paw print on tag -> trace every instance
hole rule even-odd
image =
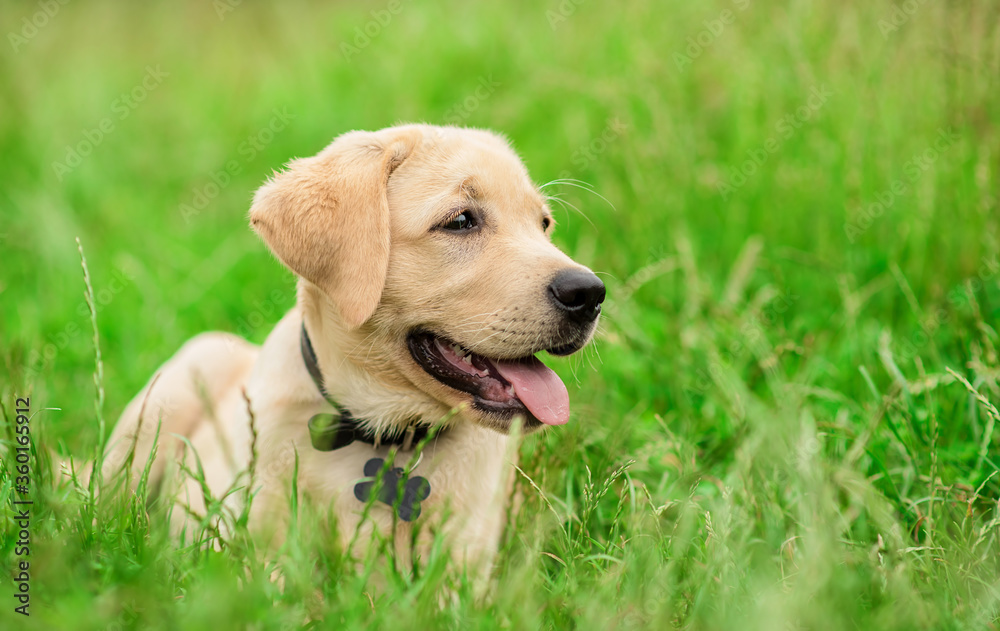
[[[420,502],[426,499],[430,493],[430,486],[425,477],[415,476],[404,480],[402,488],[402,498],[398,502],[398,513],[401,520],[409,522],[417,518],[421,511]],[[391,468],[384,474],[381,488],[377,500],[394,507],[397,503],[398,493],[400,489],[400,481],[404,475],[404,470],[400,468]],[[374,480],[358,483],[354,488],[355,497],[362,502],[367,502],[371,498],[374,487]],[[366,477],[374,479],[385,463],[382,458],[374,458],[367,461],[364,468],[364,473]]]

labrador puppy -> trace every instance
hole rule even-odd
[[[405,543],[421,521],[443,529],[454,555],[465,562],[488,565],[499,543],[516,446],[510,436],[568,422],[570,412],[567,388],[534,354],[568,355],[581,349],[593,336],[606,292],[601,280],[550,243],[554,222],[545,199],[506,140],[490,132],[463,128],[407,125],[377,131],[344,133],[315,157],[295,160],[255,193],[249,222],[278,259],[298,276],[297,303],[259,347],[226,333],[205,333],[190,340],[163,366],[124,411],[110,439],[102,469],[105,478],[125,469],[135,480],[151,458],[150,481],[179,505],[170,518],[178,532],[220,521],[219,515],[240,513],[251,495],[250,530],[271,545],[280,542],[288,517],[292,489],[334,516],[344,544],[358,533],[366,541],[375,529]],[[200,468],[209,492],[194,477]],[[211,498],[226,498],[219,509]]]

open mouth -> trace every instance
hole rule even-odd
[[[510,418],[517,414],[524,416],[528,424],[561,425],[569,420],[569,399],[567,389],[559,377],[539,360],[533,356],[512,360],[491,359],[472,352],[451,341],[427,332],[414,332],[408,336],[408,344],[412,357],[426,372],[445,385],[473,396],[474,405],[481,410]]]

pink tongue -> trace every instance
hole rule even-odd
[[[569,396],[565,385],[555,373],[535,357],[515,362],[493,361],[500,374],[513,385],[515,395],[540,422],[549,425],[560,425],[568,422],[569,412]]]

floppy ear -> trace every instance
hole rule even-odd
[[[387,191],[388,177],[413,150],[422,135],[417,129],[386,129],[380,132],[350,132],[339,137],[317,156],[293,161],[285,171],[275,176],[256,192],[250,211],[250,224],[278,258],[291,270],[329,295],[344,321],[351,328],[359,326],[371,316],[379,303],[386,279],[390,244],[390,225]]]

